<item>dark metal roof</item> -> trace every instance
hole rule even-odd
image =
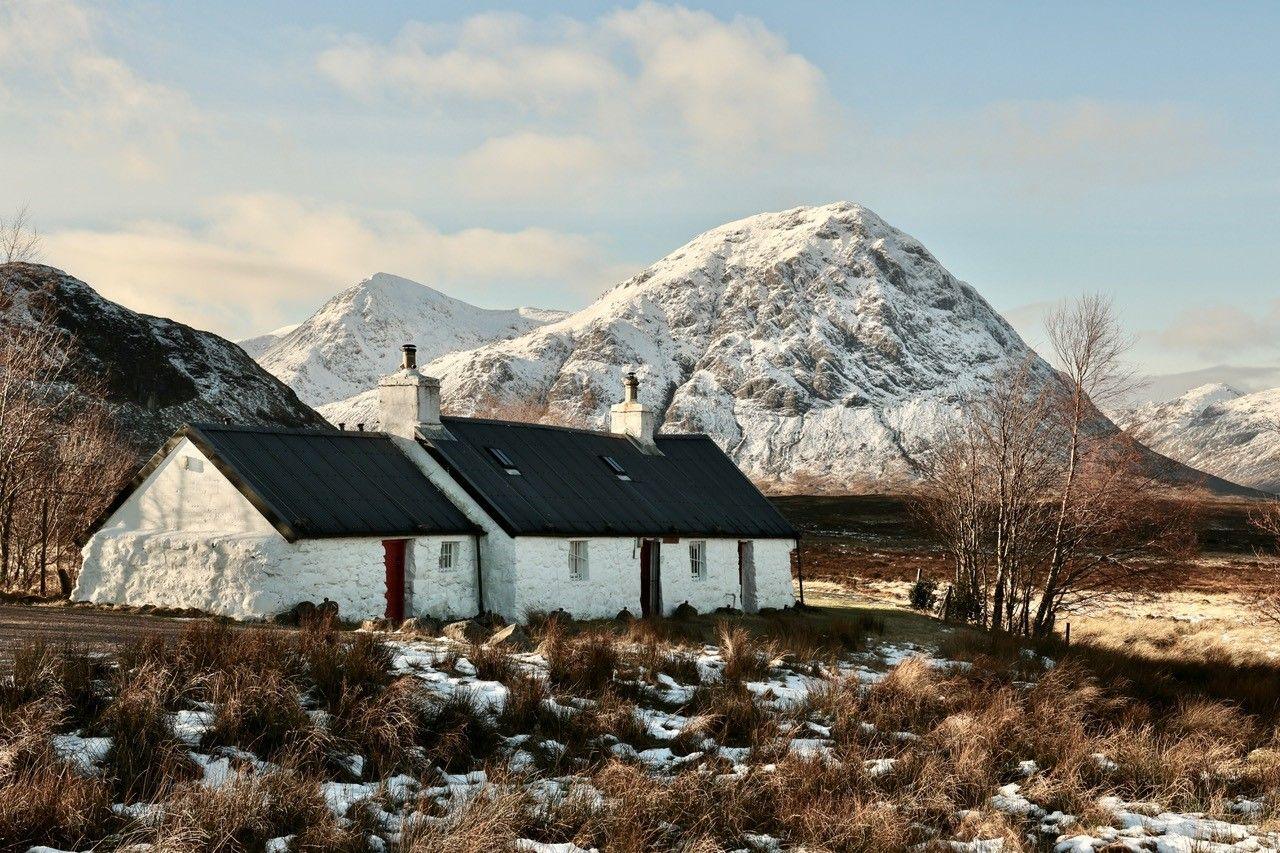
[[[535,424],[447,417],[441,421],[453,440],[442,436],[422,440],[425,447],[510,535],[670,535],[719,537],[796,538],[799,534],[711,439],[704,435],[657,435],[655,442],[661,454],[647,454],[628,438],[607,433]],[[520,474],[509,474],[489,448],[496,448],[512,460]],[[624,469],[629,480],[623,480],[602,460],[609,455]]]
[[[259,428],[199,424],[186,429],[187,436],[245,493],[287,538],[470,533],[479,531],[463,514],[384,433]]]
[[[104,522],[185,437],[190,439],[288,541],[315,538],[475,533],[480,531],[427,478],[386,434],[375,433],[198,424],[185,427],[146,465],[90,532]]]

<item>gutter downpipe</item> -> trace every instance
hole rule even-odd
[[[475,545],[476,565],[477,616],[485,615],[483,576],[483,569],[482,565],[480,533],[474,533],[473,537]]]
[[[796,552],[797,574],[799,585],[799,590],[800,604],[805,605],[804,583],[803,570],[803,560],[800,540],[797,536],[796,543]]]

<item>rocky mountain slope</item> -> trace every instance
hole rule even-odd
[[[137,313],[100,296],[89,285],[57,269],[43,265],[13,263],[0,265],[0,309],[10,322],[31,322],[32,315],[43,317],[75,338],[71,378],[80,389],[92,382],[111,407],[114,419],[127,440],[143,455],[153,452],[185,422],[231,420],[238,423],[295,426],[323,426],[323,418],[299,400],[292,390],[266,372],[238,346],[218,336],[170,320]]]
[[[416,342],[422,362],[458,350],[471,349],[491,341],[512,338],[566,315],[562,312],[531,308],[504,310],[482,309],[405,278],[379,273],[335,295],[303,323],[240,342],[273,375],[290,385],[306,403],[317,406],[341,400],[375,385],[378,379],[398,366],[400,345],[406,342]]]
[[[971,286],[954,278],[920,243],[861,206],[840,203],[755,216],[706,232],[570,317],[513,339],[438,358],[428,369],[442,379],[445,406],[458,413],[533,406],[551,420],[601,426],[619,395],[621,373],[634,368],[641,376],[641,398],[660,409],[665,430],[709,432],[755,479],[778,481],[816,476],[850,485],[888,485],[914,479],[920,460],[942,433],[963,393],[988,381],[1001,366],[1030,358],[1043,381],[1051,381],[1052,371]],[[376,397],[370,392],[322,409],[331,420],[375,422]]]
[[[247,353],[256,359],[264,353],[283,337],[298,328],[299,324],[290,324],[268,332],[249,338],[234,341]]]
[[[1149,447],[1180,462],[1232,481],[1270,492],[1280,492],[1280,388],[1246,394],[1226,384],[1216,383],[1201,386],[1169,401],[1142,405],[1116,414],[1116,422]]]

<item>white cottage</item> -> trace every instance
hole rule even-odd
[[[416,368],[414,346],[405,345],[403,368],[380,382],[381,433],[196,424],[184,428],[147,464],[99,523],[85,546],[74,600],[196,608],[238,618],[267,618],[304,601],[334,600],[345,618],[463,617],[491,610],[512,621],[530,611],[562,608],[577,617],[668,614],[685,601],[704,612],[724,606],[750,611],[793,604],[790,564],[797,532],[706,435],[655,434],[655,412],[637,400],[637,379],[627,374],[624,401],[613,407],[610,432],[440,415],[439,382]]]

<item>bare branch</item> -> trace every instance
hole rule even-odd
[[[23,262],[38,262],[42,256],[42,237],[30,222],[28,206],[24,203],[13,216],[6,218],[0,216],[0,263]]]

